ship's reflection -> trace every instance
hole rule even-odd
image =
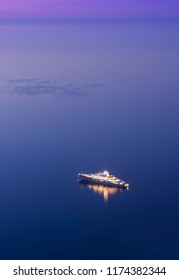
[[[115,195],[119,192],[123,192],[127,190],[128,192],[129,188],[130,187],[123,189],[125,188],[113,187],[109,187],[101,185],[95,185],[89,184],[85,184],[85,187],[86,185],[88,189],[102,196],[103,196],[105,202],[107,202],[108,201],[110,196],[114,196]],[[83,188],[83,185],[82,186]]]

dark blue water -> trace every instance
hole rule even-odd
[[[0,69],[0,250],[0,259],[179,259],[179,202],[179,127],[178,122],[179,82],[178,78],[179,68],[179,39],[177,26],[138,26],[103,27],[95,26],[76,27],[44,26],[1,26],[0,31],[1,42],[0,47],[1,58]],[[101,171],[105,169],[131,184],[129,191],[113,191],[91,188],[77,184],[77,173],[81,171],[88,173]]]

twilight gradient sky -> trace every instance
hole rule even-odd
[[[0,7],[0,20],[7,19],[27,19],[27,18],[31,20],[36,19],[47,19],[52,18],[69,20],[67,19],[101,19],[140,18],[174,18],[176,19],[179,15],[179,4],[178,0],[1,0]]]

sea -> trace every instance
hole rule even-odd
[[[0,259],[32,259],[37,260],[110,259],[119,260],[144,259],[179,259],[179,35],[177,23],[144,23],[102,24],[6,24],[0,26],[0,247]],[[77,183],[77,173],[94,173],[105,170],[129,183],[129,189],[114,189]]]

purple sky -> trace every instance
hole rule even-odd
[[[155,18],[178,17],[179,13],[179,5],[178,0],[1,0],[0,7],[0,19],[23,18],[46,18],[73,19],[75,18],[80,19],[87,18],[92,19],[127,18],[136,18],[140,17]]]

